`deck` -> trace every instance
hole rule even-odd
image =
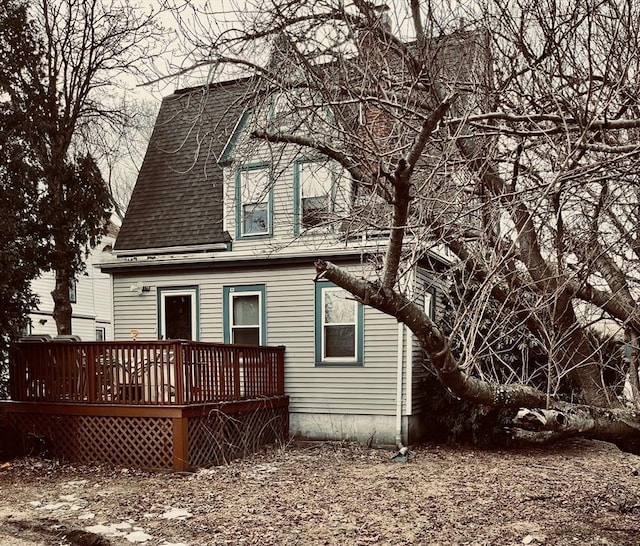
[[[8,426],[16,432],[25,452],[36,449],[54,457],[84,463],[104,462],[121,466],[182,470],[219,463],[252,451],[266,443],[286,438],[288,431],[288,400],[284,393],[284,347],[261,347],[185,341],[84,342],[56,341],[22,342],[14,346],[10,363],[10,401],[0,402]]]

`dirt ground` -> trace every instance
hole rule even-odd
[[[582,545],[640,545],[640,457],[624,453],[608,443],[575,441],[551,448],[510,451],[482,451],[473,449],[426,446],[414,450],[408,463],[390,462],[390,452],[347,444],[330,443],[273,449],[227,465],[191,473],[148,473],[134,470],[102,468],[62,464],[36,459],[19,459],[0,466],[0,545],[5,546],[58,545],[97,546],[143,544],[150,546],[261,545]]]

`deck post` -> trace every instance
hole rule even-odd
[[[86,370],[85,368],[87,386],[88,390],[87,395],[88,401],[91,403],[96,402],[97,397],[96,393],[97,389],[97,384],[96,386],[98,375],[96,369],[96,354],[92,347],[88,347],[86,350]]]
[[[284,395],[285,391],[285,377],[284,364],[285,346],[281,345],[277,347],[277,369],[276,373],[277,381],[277,389],[276,394],[280,396]]]
[[[176,395],[175,400],[176,404],[181,405],[185,403],[185,384],[184,369],[185,363],[184,354],[186,351],[186,344],[180,342],[174,343],[175,365],[175,374],[176,382],[175,389]]]
[[[183,471],[188,470],[189,466],[188,427],[188,417],[172,418],[173,430],[173,467],[175,471]]]
[[[244,357],[240,350],[234,349],[233,358],[233,377],[234,389],[233,396],[236,400],[240,398],[241,389],[240,382],[240,360],[242,357],[244,365]]]

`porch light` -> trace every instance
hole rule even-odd
[[[139,281],[135,284],[130,285],[130,291],[135,293],[139,295],[141,295],[144,293],[150,292],[151,288],[147,285],[143,285],[143,283]]]

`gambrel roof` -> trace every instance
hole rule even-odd
[[[246,97],[252,81],[245,79],[178,91],[163,100],[133,194],[115,246],[116,251],[137,251],[192,247],[205,248],[209,245],[229,242],[230,238],[223,228],[223,172],[217,161],[247,105]]]
[[[232,240],[230,234],[223,229],[223,164],[231,160],[249,108],[277,91],[273,84],[259,79],[246,78],[178,91],[163,100],[133,194],[114,249],[117,255],[160,254],[218,249]],[[371,141],[371,148],[386,150],[384,140],[390,137],[393,150],[401,150],[397,136],[385,125],[394,118],[355,96],[340,106],[343,97],[338,95],[332,108],[345,132],[358,134],[365,123],[368,131],[362,130],[364,143]],[[458,33],[438,42],[438,54],[442,65],[434,71],[439,75],[446,74],[451,86],[469,87],[469,81],[481,82],[486,71],[484,61],[477,70],[473,63],[461,62],[461,52],[474,50],[483,51],[482,33]],[[308,97],[312,95],[314,86],[334,86],[338,93],[350,90],[349,85],[340,82],[340,66],[334,63],[326,63],[313,72],[318,81],[302,81],[301,88],[309,87],[311,95],[299,93],[297,106],[303,122],[301,129],[306,130],[321,118],[310,114]],[[369,207],[364,208],[371,209],[362,222],[356,220],[349,228],[365,226],[372,213],[379,225],[378,213]],[[464,100],[484,100],[484,93],[471,93],[467,88]],[[282,59],[283,72],[295,74],[290,63]],[[372,158],[372,170],[378,170],[378,158]],[[395,68],[394,56],[390,54],[389,67]],[[406,127],[406,112],[404,118],[396,125]],[[426,102],[422,107],[428,113],[430,106]],[[432,154],[437,158],[440,152],[437,148]],[[408,137],[410,143],[415,136],[412,132]],[[296,87],[296,75],[290,85]],[[398,159],[390,154],[382,154],[392,159]],[[473,69],[480,73],[471,77]],[[363,78],[359,72],[352,77]],[[347,66],[347,78],[352,75]],[[366,159],[361,164],[368,166]]]

